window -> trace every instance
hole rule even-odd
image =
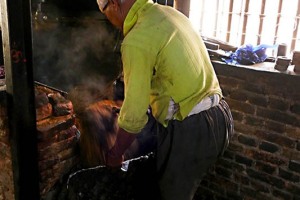
[[[195,27],[199,31],[202,36],[219,39],[235,46],[240,46],[244,44],[250,44],[254,45],[263,44],[268,44],[270,45],[283,43],[287,45],[287,52],[291,52],[294,50],[300,51],[300,28],[299,24],[300,20],[300,0],[200,0],[191,0],[190,9],[190,19]]]

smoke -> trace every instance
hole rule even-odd
[[[59,18],[55,21],[48,21],[34,24],[33,40],[34,76],[35,80],[50,86],[55,87],[68,92],[76,87],[83,85],[89,85],[94,87],[98,86],[100,91],[103,86],[113,80],[120,72],[120,58],[118,50],[115,48],[118,42],[118,33],[109,23],[106,19],[99,17],[100,13],[98,11],[97,14],[88,15],[74,18],[76,17]]]

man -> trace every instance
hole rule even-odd
[[[150,0],[97,0],[99,8],[113,25],[122,31],[124,38],[121,48],[123,66],[125,90],[125,98],[118,119],[119,130],[116,143],[106,156],[106,164],[113,167],[120,166],[123,159],[123,153],[128,147],[147,122],[147,111],[149,104],[153,115],[158,123],[158,136],[156,156],[157,162],[157,177],[161,196],[156,199],[177,200],[185,200],[192,199],[201,180],[207,170],[216,160],[228,144],[228,138],[233,130],[233,123],[229,108],[223,98],[221,89],[204,44],[200,36],[193,28],[188,18],[171,7],[155,4]]]

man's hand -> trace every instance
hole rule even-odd
[[[119,156],[115,156],[110,150],[106,155],[106,166],[114,168],[120,168],[122,165],[122,163],[124,159],[123,155]]]
[[[106,164],[107,166],[115,168],[116,167],[121,167],[124,157],[123,155],[126,150],[132,143],[136,137],[136,134],[132,133],[128,133],[128,132],[121,128],[119,128],[116,141],[114,146],[107,152],[106,157]]]

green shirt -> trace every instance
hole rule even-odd
[[[183,120],[189,113],[196,104],[204,98],[212,94],[222,94],[215,72],[210,61],[208,53],[200,36],[193,28],[188,18],[178,11],[171,7],[155,4],[150,0],[137,0],[130,10],[125,20],[123,29],[124,39],[121,48],[123,66],[125,89],[125,97],[118,120],[119,126],[125,130],[132,133],[136,133],[140,132],[147,122],[148,118],[146,113],[150,104],[153,116],[163,125],[167,127],[166,117],[170,100],[172,98],[174,102],[179,104],[180,110],[173,116],[178,120]]]

